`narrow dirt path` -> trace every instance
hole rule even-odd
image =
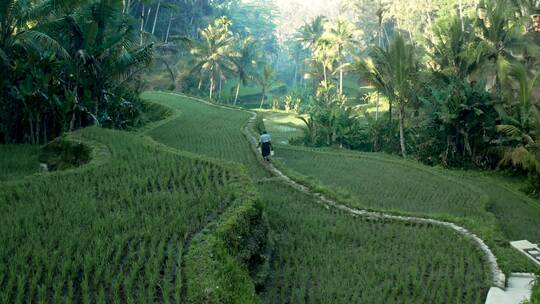
[[[316,198],[318,202],[328,207],[331,207],[349,213],[356,216],[361,216],[371,218],[387,219],[399,221],[425,223],[442,226],[451,229],[474,242],[484,254],[489,267],[493,286],[503,289],[505,288],[506,279],[498,264],[496,257],[491,250],[482,239],[475,234],[465,228],[453,223],[426,218],[406,216],[401,216],[352,208],[339,203],[313,191],[309,188],[296,182],[277,168],[271,163],[266,163],[261,160],[261,164],[274,175],[280,178],[286,183],[297,190],[312,196]],[[220,105],[214,104],[202,99],[179,94],[172,93],[172,94],[197,101],[214,107],[245,112],[251,114],[249,121],[242,127],[242,131],[248,141],[252,144],[251,146],[254,153],[258,152],[256,148],[257,142],[257,134],[254,134],[253,127],[257,117],[257,113],[252,111]]]

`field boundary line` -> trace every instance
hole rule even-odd
[[[388,219],[398,221],[407,222],[424,223],[436,225],[448,228],[460,234],[473,241],[484,254],[487,260],[491,276],[493,286],[498,287],[504,290],[506,285],[506,278],[499,266],[495,256],[487,244],[478,236],[474,233],[463,227],[451,222],[419,217],[394,215],[384,213],[352,208],[337,202],[328,198],[324,195],[313,191],[308,187],[297,182],[285,174],[271,163],[265,163],[264,167],[283,180],[289,185],[297,190],[314,197],[320,202],[325,205],[354,215],[377,219]],[[170,94],[194,100],[208,105],[214,107],[245,112],[252,115],[246,124],[240,128],[248,140],[252,143],[252,147],[258,142],[252,128],[252,124],[256,121],[258,114],[254,111],[216,104],[203,99],[176,93],[168,92]],[[257,150],[251,149],[255,152]]]

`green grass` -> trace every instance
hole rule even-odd
[[[473,244],[450,231],[432,226],[386,222],[373,222],[343,214],[318,206],[312,199],[280,183],[266,182],[256,159],[249,156],[252,151],[241,134],[240,127],[249,118],[248,114],[226,109],[214,108],[185,97],[153,92],[144,94],[144,99],[153,100],[181,111],[181,115],[149,133],[156,141],[173,147],[229,161],[236,161],[244,164],[252,177],[260,181],[258,189],[275,236],[276,252],[271,262],[273,268],[267,288],[260,297],[267,303],[282,303],[325,302],[331,300],[336,303],[364,302],[411,301],[424,298],[427,302],[444,303],[449,298],[456,302],[479,303],[485,296],[488,273],[481,256]],[[424,283],[428,285],[429,289],[421,288]],[[388,278],[387,271],[392,279],[385,283]],[[221,143],[227,138],[227,144]]]
[[[42,174],[0,186],[0,212],[3,216],[0,234],[0,303],[46,302],[55,303],[66,301],[78,303],[125,303],[180,302],[184,280],[180,266],[185,248],[192,236],[220,215],[223,210],[236,203],[236,199],[246,186],[241,172],[231,166],[224,166],[161,147],[143,137],[128,133],[91,127],[74,133],[71,138],[90,144],[94,147],[94,158],[91,163],[78,168],[60,172]]]
[[[233,161],[244,165],[252,177],[265,177],[269,174],[258,165],[258,161],[252,151],[249,143],[241,132],[242,127],[252,115],[248,113],[230,109],[223,109],[211,107],[195,100],[166,93],[148,92],[142,95],[145,100],[155,101],[181,112],[180,116],[152,130],[147,134],[157,141],[177,149],[188,151],[222,160]]]
[[[398,158],[370,153],[338,151],[327,149],[320,150],[281,146],[277,150],[284,167],[293,170],[313,179],[314,183],[328,186],[350,197],[356,206],[374,209],[444,217],[448,215],[460,218],[478,219],[482,218],[488,220],[494,214],[497,224],[504,234],[505,239],[509,241],[527,239],[533,242],[540,242],[540,204],[492,175],[470,172],[455,172],[435,169],[412,162],[403,161]]]
[[[272,271],[266,290],[260,295],[265,303],[483,303],[489,286],[489,280],[482,255],[471,243],[448,229],[422,224],[414,224],[359,218],[325,208],[314,202],[312,198],[279,183],[274,182],[260,185],[264,204],[276,240],[275,257],[271,263]]]
[[[279,145],[276,149],[276,157],[281,168],[300,181],[310,185],[318,190],[351,206],[424,216],[435,217],[459,223],[471,229],[485,239],[495,252],[504,271],[534,271],[533,265],[516,251],[509,246],[509,241],[524,239],[539,243],[540,233],[540,202],[527,197],[518,191],[521,184],[518,180],[507,178],[503,179],[497,174],[489,174],[474,172],[451,171],[440,168],[433,168],[411,161],[404,161],[398,157],[373,153],[364,153],[332,148],[312,149]],[[276,119],[270,114],[264,122],[282,138],[290,137],[295,135],[283,118]]]
[[[38,159],[39,153],[39,146],[25,145],[0,145],[0,182],[5,181],[18,179],[28,175],[30,175],[39,171],[39,163]]]
[[[314,177],[321,183],[332,187],[340,191],[350,193],[356,198],[357,207],[363,207],[372,209],[427,214],[447,214],[457,216],[481,216],[484,212],[481,194],[470,191],[471,189],[439,176],[429,171],[415,168],[399,161],[388,161],[381,158],[374,158],[367,154],[356,153],[350,155],[280,146],[278,152],[284,166],[307,176]]]

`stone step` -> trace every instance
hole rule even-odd
[[[519,304],[531,299],[532,288],[535,282],[536,278],[535,274],[529,273],[513,273],[508,277],[507,286],[505,290],[498,287],[493,287],[489,290],[487,298],[485,304]]]

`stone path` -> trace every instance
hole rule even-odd
[[[316,197],[318,201],[326,206],[338,209],[355,215],[373,218],[380,218],[401,221],[428,223],[443,226],[453,230],[468,238],[475,243],[484,254],[488,263],[493,287],[489,291],[485,304],[518,304],[529,298],[531,294],[532,284],[534,277],[532,274],[521,274],[517,273],[511,274],[507,284],[506,278],[499,266],[496,258],[491,250],[480,237],[465,228],[453,223],[426,218],[393,215],[384,213],[351,208],[336,202],[319,193],[314,192],[309,188],[295,181],[286,175],[271,163],[260,161],[264,166],[276,176],[282,179],[291,186],[300,191]],[[213,104],[205,100],[179,94],[174,94],[176,95],[192,99],[215,107],[246,112],[251,114],[249,121],[243,126],[242,131],[246,137],[252,144],[252,149],[256,154],[257,136],[253,130],[253,125],[257,117],[257,113],[252,111],[220,105]]]

